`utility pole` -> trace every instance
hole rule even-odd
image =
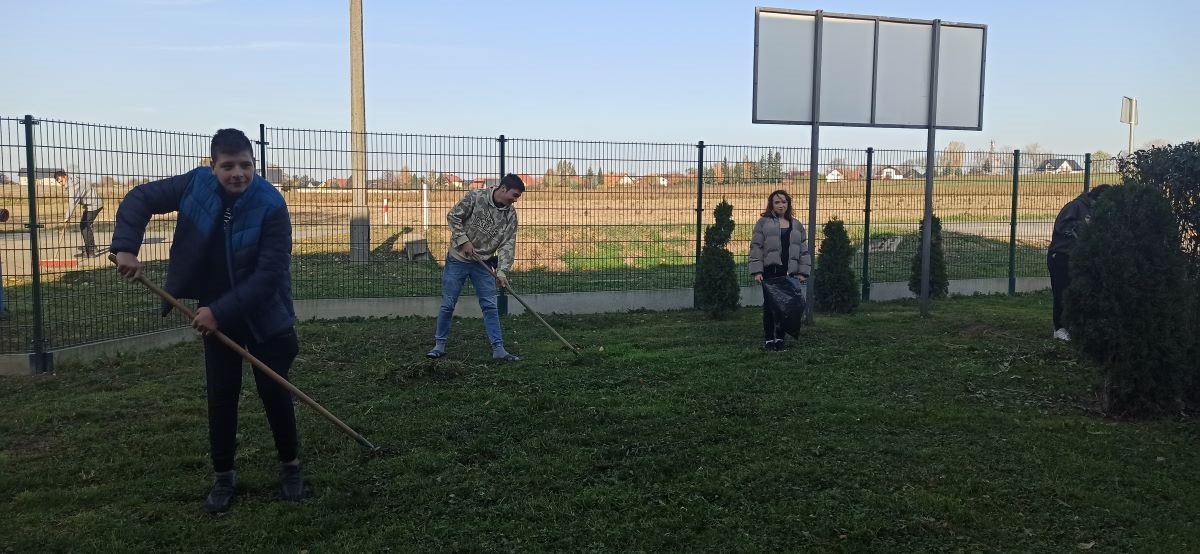
[[[350,226],[350,262],[365,262],[369,259],[370,245],[370,216],[367,199],[367,172],[363,46],[362,0],[350,0],[350,54],[351,88],[351,158],[352,206]]]

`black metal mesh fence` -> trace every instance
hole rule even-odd
[[[675,288],[691,286],[695,261],[697,145],[677,144],[621,143],[511,139],[506,145],[505,170],[520,175],[529,187],[518,205],[521,225],[516,268],[555,281],[548,289],[558,291],[585,291]]]
[[[53,349],[177,327],[179,320],[161,318],[158,299],[121,281],[104,256],[111,238],[116,210],[123,195],[135,185],[185,172],[206,160],[209,137],[193,134],[46,120],[30,125],[19,119],[0,120],[0,160],[7,184],[0,189],[0,206],[10,211],[10,220],[0,225],[0,259],[3,263],[6,315],[0,321],[0,352],[21,352],[37,350],[39,340],[43,349]],[[155,217],[149,225],[140,257],[147,265],[147,276],[161,283],[174,222],[173,213]],[[92,189],[96,198],[86,203],[71,202],[75,181]],[[32,144],[34,183],[29,184],[28,144]],[[90,229],[94,247],[85,249],[85,233]],[[30,197],[35,198],[36,222],[30,208]],[[36,236],[30,229],[36,223]]]
[[[630,143],[369,133],[365,136],[365,181],[356,203],[350,132],[259,127],[256,150],[264,174],[286,197],[294,224],[293,275],[297,299],[432,296],[440,294],[440,267],[450,243],[445,214],[469,189],[493,186],[504,172],[518,173],[528,189],[517,205],[521,225],[513,279],[523,293],[685,288],[692,286],[698,244],[718,202],[733,204],[736,227],[730,249],[740,264],[746,260],[751,232],[772,191],[783,188],[792,195],[796,218],[807,227],[809,220],[810,162],[809,149],[711,144]],[[11,214],[0,226],[0,266],[3,270],[3,313],[0,317],[0,353],[17,353],[82,344],[180,326],[179,319],[159,317],[159,301],[144,291],[119,281],[103,254],[110,240],[117,205],[134,185],[183,173],[207,161],[209,135],[42,120],[32,128],[35,184],[28,185],[26,125],[21,119],[0,118],[0,206]],[[950,279],[1045,277],[1044,252],[1057,211],[1090,184],[1119,183],[1114,160],[1038,153],[974,152],[952,147],[935,153],[934,209],[941,220]],[[856,249],[855,274],[871,283],[907,281],[918,248],[925,189],[925,151],[823,148],[817,161],[815,262],[823,224],[834,217],[844,221]],[[82,256],[81,206],[66,220],[69,191],[53,177],[57,170],[94,188],[105,203],[92,225],[98,257]],[[161,282],[174,227],[173,213],[152,220],[142,252],[151,279]],[[369,219],[369,238],[362,259],[352,256],[351,221],[358,213]],[[29,212],[31,193],[38,211],[36,223]],[[739,270],[741,284],[750,284],[749,274]]]
[[[355,209],[351,157],[351,132],[267,128],[267,177],[281,187],[292,215],[294,248],[293,278],[297,298],[335,298],[439,295],[441,274],[435,260],[442,258],[449,241],[445,215],[466,189],[498,176],[497,139],[444,136],[424,136],[372,133],[366,135],[366,208],[370,221],[369,257],[361,262],[350,260],[350,222]]]

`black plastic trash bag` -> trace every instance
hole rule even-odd
[[[762,283],[764,302],[764,306],[770,310],[776,324],[782,331],[798,339],[800,329],[805,316],[806,307],[804,295],[804,285],[794,277],[787,276],[764,279]]]

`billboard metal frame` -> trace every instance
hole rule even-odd
[[[810,246],[816,242],[819,139],[820,125],[927,129],[927,137],[924,210],[921,255],[921,283],[919,296],[920,314],[925,317],[929,316],[931,236],[935,166],[934,154],[936,129],[982,131],[983,119],[983,103],[985,91],[987,29],[986,25],[976,24],[848,14],[755,7],[755,23],[752,110],[752,123],[807,125],[811,128],[810,146],[808,239]],[[811,49],[813,60],[811,80],[811,108],[808,120],[768,120],[759,118],[759,103],[760,23],[764,13],[805,16],[813,18],[813,43]],[[822,67],[825,16],[835,19],[874,22],[872,58],[870,121],[866,123],[832,121],[827,123],[821,119]],[[876,121],[879,96],[879,44],[881,23],[892,23],[931,26],[928,87],[922,100],[926,101],[925,124],[881,124]],[[977,29],[981,31],[980,44],[978,106],[975,126],[938,126],[939,70],[943,27]],[[807,297],[813,300],[815,292],[815,280],[811,275],[807,282]],[[807,302],[806,320],[812,324],[814,301]],[[810,51],[802,48],[796,54],[802,56]]]

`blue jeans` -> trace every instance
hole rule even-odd
[[[503,343],[497,299],[498,288],[495,279],[485,266],[480,263],[459,261],[451,255],[447,255],[442,284],[442,303],[438,315],[435,336],[436,342],[445,342],[448,338],[455,307],[467,277],[471,279],[483,315],[484,325],[490,342],[493,348],[502,347]]]

